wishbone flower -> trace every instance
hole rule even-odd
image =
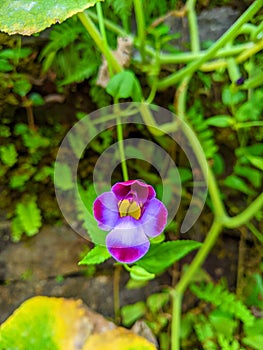
[[[132,263],[138,260],[146,254],[150,246],[149,238],[155,237],[161,234],[164,229],[167,222],[167,217],[168,213],[166,208],[162,202],[156,198],[156,194],[153,187],[138,180],[131,180],[117,183],[112,187],[110,192],[106,192],[97,197],[93,206],[94,215],[99,227],[103,230],[110,231],[106,237],[106,246],[111,255],[118,261],[124,263]]]

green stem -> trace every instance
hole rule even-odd
[[[246,225],[248,228],[258,240],[262,243],[263,243],[263,236],[261,232],[259,232],[259,230],[252,224],[248,222],[247,224],[246,222]]]
[[[223,222],[226,218],[227,216],[223,202],[221,198],[220,191],[217,185],[216,179],[215,178],[213,172],[209,166],[207,166],[208,170],[208,186],[209,192],[213,206],[214,213],[217,220]]]
[[[244,224],[250,220],[261,208],[263,205],[263,193],[261,193],[250,205],[239,214],[233,217],[225,217],[225,218],[223,222],[224,226],[228,228],[235,228],[240,226]]]
[[[121,27],[117,25],[111,21],[105,18],[104,19],[104,24],[107,29],[115,33],[120,36],[124,37],[128,35],[126,31]],[[97,14],[89,10],[86,11],[86,12],[90,18],[96,22],[100,21],[99,20]]]
[[[247,60],[247,59],[263,49],[263,39],[262,39],[256,43],[249,49],[244,52],[240,53],[240,55],[236,58],[236,62],[239,63],[241,63]]]
[[[249,122],[237,123],[235,126],[236,129],[244,128],[257,127],[262,127],[263,125],[263,121],[251,121],[253,122]]]
[[[165,64],[188,63],[196,60],[201,58],[206,55],[207,51],[200,51],[195,53],[189,52],[180,53],[174,54],[160,54],[159,59],[161,64]],[[245,51],[246,50],[251,49],[255,44],[251,42],[247,43],[236,45],[230,48],[223,48],[219,50],[218,51],[213,58],[229,57],[230,56],[236,55]],[[146,46],[145,52],[151,56],[155,56],[156,54],[154,49],[148,46]]]
[[[222,224],[215,219],[205,240],[202,246],[186,271],[183,275],[175,288],[172,293],[173,301],[173,308],[172,331],[171,337],[172,345],[172,350],[180,350],[180,328],[181,308],[182,296],[188,286],[192,280],[194,275],[201,266],[205,260],[208,254],[214,245],[222,229]]]
[[[98,30],[89,17],[85,12],[82,12],[78,14],[78,16],[80,20],[89,33],[92,38],[102,53],[105,57],[109,65],[109,66],[113,68],[115,72],[119,73],[122,69],[121,65],[119,63],[114,56],[109,48],[105,43]]]
[[[218,39],[206,52],[206,54],[197,60],[192,62],[188,66],[184,68],[164,79],[159,82],[158,88],[163,90],[181,80],[184,76],[193,74],[201,65],[207,61],[215,56],[216,52],[226,44],[229,40],[233,40],[236,35],[243,24],[247,22],[262,6],[262,0],[255,0],[252,4],[239,18],[229,29],[229,30]]]
[[[176,291],[178,290],[173,290],[172,311],[172,315],[173,315],[172,319],[171,332],[171,350],[180,350],[180,343],[181,323],[181,315],[182,303],[183,293]]]
[[[97,1],[96,6],[98,17],[98,19],[100,31],[101,34],[105,44],[107,45],[107,38],[105,29],[104,20],[102,9],[101,3]]]
[[[114,271],[113,286],[114,308],[115,322],[117,325],[120,324],[120,295],[119,291],[120,283],[120,278],[122,266],[121,264],[116,264],[115,267]]]
[[[134,7],[136,19],[137,26],[138,32],[139,44],[139,48],[142,59],[142,62],[144,62],[145,58],[145,25],[143,9],[143,1],[139,0],[134,0]]]
[[[96,6],[98,17],[99,26],[100,30],[100,33],[104,42],[104,45],[110,52],[107,41],[107,37],[105,29],[104,20],[101,3],[99,1],[97,4],[96,2]],[[109,74],[111,78],[113,75],[113,68],[111,64],[111,61],[108,61],[108,64]]]
[[[177,114],[178,117],[184,120],[186,117],[186,102],[188,86],[189,86],[190,76],[186,76],[182,81],[179,86],[177,90],[177,106],[176,110]]]
[[[188,0],[186,4],[188,19],[190,35],[191,43],[191,51],[195,53],[199,52],[200,51],[200,47],[199,34],[197,20],[195,9],[195,6],[196,0]]]
[[[129,179],[127,166],[124,149],[123,138],[123,132],[122,125],[118,117],[117,119],[117,135],[119,148],[121,163],[122,170],[123,176],[124,181],[128,181]]]

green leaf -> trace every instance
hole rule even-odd
[[[149,272],[157,274],[161,273],[175,262],[179,260],[189,253],[193,250],[200,248],[202,244],[198,242],[190,240],[180,240],[176,241],[171,241],[163,243],[159,245],[152,245],[148,253],[140,260],[135,264],[143,268]]]
[[[110,254],[105,246],[100,246],[98,245],[88,252],[86,256],[79,262],[79,265],[87,265],[98,264],[102,263],[106,260],[111,257],[111,254]]]
[[[233,189],[237,190],[244,193],[248,195],[253,195],[254,193],[254,191],[249,188],[245,181],[235,175],[230,175],[224,180],[224,184],[229,187]]]
[[[42,96],[38,93],[31,93],[29,96],[30,101],[32,101],[33,106],[40,106],[44,105],[45,101]]]
[[[119,73],[113,76],[110,80],[106,88],[107,93],[114,97],[118,99],[123,98],[127,98],[131,97],[133,100],[138,102],[142,100],[142,93],[140,85],[138,81],[138,80],[133,72],[128,70],[124,70]]]
[[[232,91],[232,89],[228,86],[224,88],[222,94],[222,99],[223,103],[227,106],[230,106],[235,105],[245,100],[246,96],[246,95],[244,92],[240,91]]]
[[[86,9],[96,4],[99,0],[80,0],[76,1],[68,0],[37,0],[29,2],[26,0],[15,0],[17,1],[2,0],[0,15],[0,30],[11,35],[14,34],[30,35],[41,31],[55,23],[60,23],[77,13],[82,12]]]
[[[0,58],[0,72],[8,72],[12,71],[14,67],[5,59]]]
[[[22,225],[22,224],[19,218],[18,217],[14,217],[11,224],[11,235],[13,242],[17,242],[20,241],[21,238],[24,231]]]
[[[222,175],[224,173],[225,169],[225,165],[223,157],[220,154],[216,153],[213,158],[213,170],[216,175]]]
[[[250,181],[250,182],[255,188],[259,188],[261,186],[262,180],[262,172],[249,166],[243,166],[235,165],[234,170],[234,172],[235,174],[245,178]]]
[[[2,50],[0,53],[0,58],[8,59],[16,61],[17,60],[22,58],[26,58],[28,56],[32,53],[32,50],[29,48],[12,48],[14,49],[10,49]]]
[[[35,235],[38,231],[41,226],[41,214],[40,210],[37,206],[35,197],[30,199],[24,203],[22,202],[17,204],[16,210],[17,216],[19,219],[23,228],[24,232],[29,236]]]
[[[252,274],[254,275],[250,276],[246,279],[246,283],[243,294],[246,298],[245,303],[246,301],[246,305],[251,306],[257,307],[263,309],[263,277],[259,274]],[[261,330],[263,334],[263,318],[261,321]]]
[[[262,350],[263,339],[263,335],[261,334],[259,335],[255,335],[246,337],[242,339],[242,342],[246,345],[247,345],[252,348],[256,350]]]
[[[45,180],[53,175],[54,175],[54,169],[52,167],[48,166],[44,166],[38,170],[34,176],[34,180],[38,182],[44,181]]]
[[[127,305],[123,306],[121,310],[122,322],[124,326],[129,327],[137,320],[142,317],[145,313],[146,311],[146,307],[144,303],[145,302],[140,301],[136,303],[131,305]]]
[[[10,145],[2,146],[0,148],[0,157],[2,162],[9,167],[11,167],[17,162],[17,158],[18,156],[14,144],[8,144]]]
[[[209,319],[211,323],[215,329],[218,334],[221,334],[225,336],[229,339],[231,339],[238,324],[236,320],[233,319],[231,315],[223,311],[219,310],[216,309],[209,314]]]
[[[218,115],[213,117],[212,117],[206,120],[206,124],[210,126],[221,127],[223,128],[226,127],[232,126],[234,123],[234,121],[232,117],[224,115]]]
[[[263,171],[263,159],[262,157],[252,156],[247,156],[247,158],[250,162],[253,165],[259,169]]]
[[[68,165],[64,163],[62,163],[56,162],[56,166],[55,164],[56,169],[55,174],[56,174],[55,179],[55,186],[65,191],[68,190],[72,189],[74,186],[72,179],[72,174],[70,169]]]
[[[31,89],[32,86],[28,79],[21,77],[20,79],[14,82],[14,84],[13,91],[18,94],[18,95],[23,97],[27,95],[27,94]]]
[[[25,169],[25,173],[23,174],[13,175],[10,180],[9,186],[11,187],[9,188],[15,189],[23,187],[25,183],[29,180],[33,172],[33,169],[31,168],[27,169]]]
[[[93,243],[97,245],[105,245],[105,239],[107,232],[98,228],[98,224],[93,215],[93,203],[97,195],[92,185],[91,184],[86,192],[79,184],[78,189],[81,198],[77,197],[76,202],[78,213],[78,219],[83,221],[83,226],[87,231],[88,235]]]
[[[262,335],[263,333],[263,319],[256,318],[252,324],[248,326],[246,325],[244,325],[244,327],[245,335],[249,337],[249,336]]]
[[[155,275],[152,273],[150,273],[143,268],[139,266],[134,265],[129,269],[131,278],[136,281],[147,281],[153,279],[154,279]]]
[[[147,306],[152,313],[154,314],[158,313],[158,312],[162,307],[168,303],[170,296],[169,298],[169,293],[157,293],[150,295],[147,299],[147,303],[146,301]]]

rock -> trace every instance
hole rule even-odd
[[[82,269],[78,266],[79,256],[84,247],[85,241],[69,228],[65,226],[56,227],[44,227],[39,234],[24,241],[7,245],[4,251],[0,255],[0,270],[1,274],[0,279],[11,282],[11,281],[25,279],[36,280],[45,279],[62,275],[62,276],[78,272]]]
[[[208,10],[203,10],[197,17],[198,26],[199,30],[199,38],[201,43],[208,41],[216,41],[235,21],[240,15],[240,11],[233,9],[229,7],[221,7]],[[188,21],[187,17],[178,18],[176,17],[169,17],[163,22],[170,27],[170,33],[180,33],[180,38],[172,41],[173,44],[181,49],[183,49],[189,46],[189,32]]]

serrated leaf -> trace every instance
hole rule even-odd
[[[41,226],[41,214],[40,210],[37,206],[36,201],[33,197],[30,200],[24,203],[22,202],[17,204],[16,210],[17,216],[19,219],[23,228],[25,233],[29,236],[35,235],[38,231]]]
[[[37,0],[33,1],[21,0],[12,1],[6,0],[2,0],[0,15],[0,30],[11,35],[14,34],[30,35],[41,31],[55,23],[60,23],[77,13],[82,12],[86,9],[96,4],[99,0],[94,0],[90,1],[86,0],[80,0],[76,1],[68,0]]]
[[[142,258],[135,264],[142,267],[149,272],[157,274],[161,273],[175,262],[179,260],[193,250],[200,248],[201,244],[200,242],[189,240],[180,240],[176,241],[171,241],[163,243],[159,245],[155,245],[151,246],[149,252]]]
[[[105,246],[96,246],[91,250],[87,253],[87,254],[79,263],[79,265],[87,265],[98,264],[102,263],[106,260],[111,257],[111,254],[110,254]]]

